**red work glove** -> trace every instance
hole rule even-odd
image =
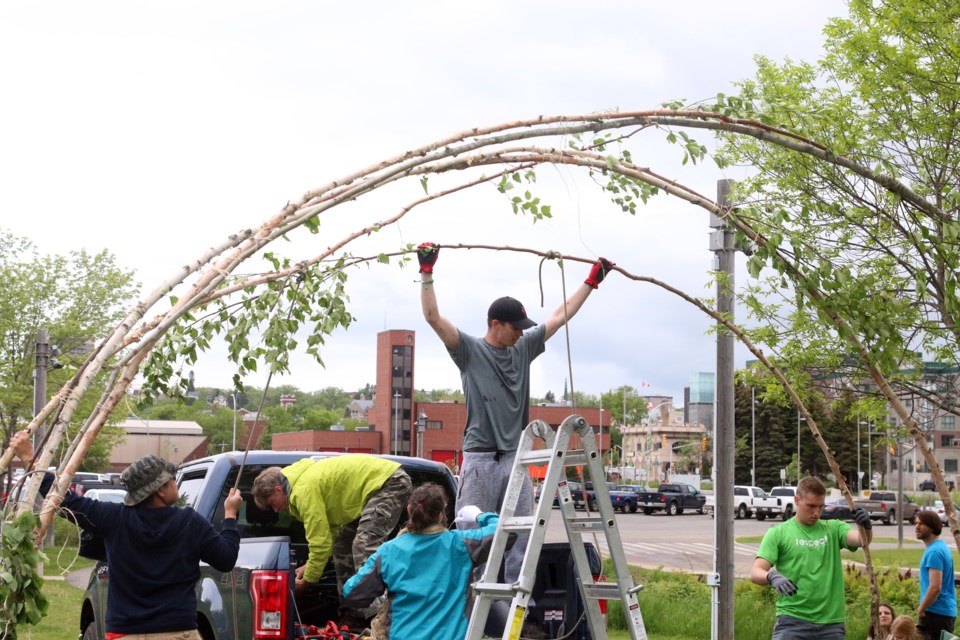
[[[440,249],[440,245],[430,242],[422,243],[417,247],[417,256],[419,261],[421,273],[433,273],[433,269]]]
[[[615,263],[609,261],[602,256],[592,267],[588,277],[584,282],[595,289],[596,289],[603,280],[607,272],[611,271]]]

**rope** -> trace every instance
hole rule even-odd
[[[561,272],[562,300],[562,305],[564,313],[564,326],[568,371],[570,382],[570,392],[573,412],[576,413],[576,398],[573,374],[572,353],[570,337],[569,317],[567,307],[567,297],[564,265],[562,255],[557,252],[550,251],[541,259],[539,267],[539,280],[541,295],[541,307],[544,303],[542,267],[544,262],[548,259],[556,259]],[[578,472],[584,501],[584,509],[588,516],[591,512],[589,499],[582,469]],[[601,573],[604,559],[597,532],[592,532],[593,541],[600,559]],[[606,482],[605,472],[603,477],[592,482]],[[600,460],[601,470],[603,465],[602,454]]]

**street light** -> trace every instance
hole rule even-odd
[[[751,386],[751,433],[752,455],[751,478],[751,485],[756,487],[755,470],[755,387]]]
[[[399,398],[402,397],[398,389],[394,395],[394,444],[393,451],[394,455],[398,455],[398,439],[399,433],[398,420],[399,416],[398,411]]]
[[[231,394],[232,399],[233,417],[233,426],[232,447],[232,451],[236,451],[236,430],[237,408],[237,400],[235,392]]]
[[[423,458],[423,442],[428,416],[424,411],[420,411],[418,415],[417,422],[418,437],[417,446],[417,457]]]
[[[801,466],[800,457],[801,453],[800,448],[801,426],[801,421],[805,421],[807,419],[802,417],[799,409],[798,408],[797,435],[797,485],[798,487],[801,471]]]

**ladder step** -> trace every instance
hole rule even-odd
[[[517,517],[504,518],[500,520],[499,524],[502,529],[509,532],[527,532],[531,531],[537,522],[537,518],[534,516],[515,516]]]
[[[589,532],[604,529],[604,521],[598,517],[578,517],[567,522],[568,528],[573,532]]]
[[[541,449],[528,451],[519,456],[517,460],[520,464],[528,466],[539,466],[548,464],[557,457],[555,452],[551,449]],[[567,452],[562,458],[556,458],[562,461],[563,467],[576,466],[584,466],[587,462],[587,457],[582,450],[572,450]]]
[[[478,582],[473,585],[474,590],[478,593],[493,598],[512,599],[520,589],[515,585],[502,583],[484,583]]]
[[[529,465],[542,465],[547,464],[554,458],[554,451],[551,449],[541,449],[537,450],[532,450],[525,453],[520,456],[519,460],[522,464]]]
[[[599,599],[618,600],[621,598],[619,587],[616,583],[610,582],[611,583],[601,582],[603,583],[586,584],[582,585],[588,598]],[[630,594],[635,593],[644,587],[637,585],[630,590]]]

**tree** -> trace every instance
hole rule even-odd
[[[48,368],[48,389],[57,390],[73,375],[86,356],[90,344],[101,339],[120,318],[122,310],[134,296],[136,286],[132,274],[117,266],[114,256],[106,251],[96,254],[78,251],[65,255],[41,255],[31,241],[0,230],[0,425],[5,446],[15,432],[27,426],[33,415],[33,384],[37,331],[47,328],[50,344],[59,350],[58,360],[64,365],[62,369]],[[119,435],[115,432],[98,444],[84,467],[91,470],[103,467]],[[83,407],[88,411],[93,407],[92,400],[87,400]]]
[[[745,299],[773,349],[797,374],[814,369],[835,373],[835,381],[870,379],[873,390],[860,391],[880,398],[884,386],[852,347],[850,335],[861,336],[865,353],[886,378],[898,399],[928,400],[942,413],[960,414],[957,390],[960,377],[960,298],[957,294],[960,238],[960,154],[956,143],[960,133],[960,6],[944,1],[893,0],[881,3],[852,0],[848,17],[831,20],[826,27],[826,55],[816,63],[775,62],[759,56],[756,78],[740,83],[738,96],[722,97],[717,105],[731,115],[749,116],[774,126],[787,126],[813,141],[837,162],[829,162],[745,137],[724,135],[720,161],[755,167],[756,172],[737,186],[738,215],[768,241],[750,261],[751,272],[758,277],[764,267],[772,267]],[[865,403],[850,410],[863,418],[881,419],[887,410],[883,403]],[[942,384],[930,385],[924,377],[924,359],[944,364]],[[925,448],[919,426],[913,436],[922,452]],[[770,257],[775,246],[783,252],[783,260]]]
[[[602,404],[605,412],[609,412],[610,424],[620,427],[638,424],[647,414],[647,401],[632,387],[625,385],[619,388],[601,394]],[[626,416],[623,412],[626,407]]]

